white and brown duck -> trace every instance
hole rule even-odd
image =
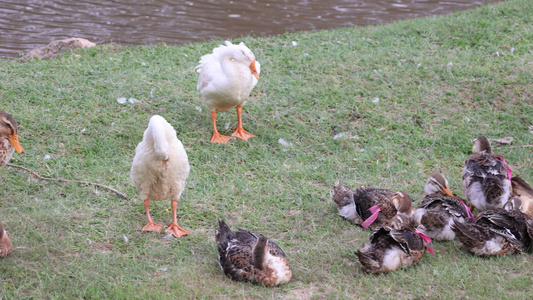
[[[378,189],[370,187],[362,187],[355,189],[349,189],[345,187],[338,181],[330,191],[331,198],[336,204],[338,209],[339,215],[365,228],[370,227],[374,229],[386,225],[388,221],[398,214],[403,214],[408,217],[412,216],[414,212],[410,196],[404,192],[395,192],[385,189]]]
[[[223,220],[219,222],[219,227],[215,235],[220,266],[225,275],[236,281],[244,281],[264,284],[266,286],[276,286],[290,281],[292,276],[292,272],[284,252],[278,245],[263,235],[257,235],[247,230],[240,229],[234,233]]]
[[[0,170],[8,163],[12,156],[15,151],[22,153],[23,149],[19,141],[18,134],[18,123],[12,116],[1,110],[0,111]]]
[[[421,231],[432,239],[439,240],[453,240],[456,234],[451,230],[451,226],[456,222],[463,222],[467,219],[475,220],[473,215],[464,200],[454,195],[450,190],[446,179],[440,172],[435,172],[430,175],[426,182],[424,190],[424,197],[420,206],[416,211],[413,217],[413,223],[417,225],[417,229]]]
[[[467,251],[473,254],[481,256],[491,256],[508,254],[521,253],[528,251],[532,245],[533,235],[533,219],[520,211],[521,200],[517,198],[512,198],[503,208],[485,211],[480,214],[476,222],[455,223],[452,228],[458,239]]]
[[[3,257],[7,256],[13,252],[13,248],[8,236],[4,229],[4,228],[1,222],[0,223],[0,258]]]
[[[533,217],[533,187],[526,181],[522,178],[518,176],[515,176],[511,178],[512,191],[512,195],[511,193],[512,198],[517,198],[521,200],[521,211],[529,216]]]
[[[381,273],[388,272],[413,265],[419,262],[426,250],[433,251],[428,245],[431,239],[415,229],[409,220],[405,215],[399,214],[389,220],[389,226],[382,227],[372,232],[369,243],[365,243],[361,249],[355,252],[362,269],[366,272],[371,273]]]
[[[505,161],[503,155],[493,152],[491,146],[490,142],[485,136],[478,136],[473,143],[473,154],[465,161],[465,165],[462,172],[462,188],[465,196],[475,208],[481,211],[492,209],[502,208],[509,199],[511,195],[511,168]]]

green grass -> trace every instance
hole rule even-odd
[[[515,0],[449,15],[397,22],[393,24],[291,34],[265,38],[241,37],[262,64],[261,78],[242,114],[245,128],[258,137],[245,142],[232,140],[226,145],[210,144],[211,127],[208,109],[201,102],[196,88],[198,59],[223,41],[172,47],[162,45],[136,47],[108,45],[67,53],[54,60],[28,62],[0,61],[0,108],[12,114],[20,124],[20,140],[26,152],[14,155],[11,162],[28,167],[45,176],[97,182],[117,188],[132,197],[126,201],[112,193],[87,186],[34,180],[26,171],[5,167],[0,173],[0,216],[17,251],[9,258],[0,260],[0,299],[56,299],[207,298],[315,299],[330,298],[529,298],[533,258],[529,254],[482,259],[465,253],[457,242],[434,242],[435,256],[425,255],[417,266],[378,276],[362,273],[353,254],[368,238],[369,233],[339,217],[328,190],[338,180],[351,187],[362,185],[407,191],[419,205],[427,176],[436,170],[445,173],[453,190],[462,196],[460,170],[471,149],[471,139],[482,134],[491,138],[514,137],[514,145],[532,145],[533,103],[532,96],[533,50],[533,1]],[[179,224],[192,234],[182,239],[165,239],[165,233],[147,233],[140,230],[146,221],[143,204],[128,176],[134,152],[151,115],[162,114],[175,128],[188,153],[192,170],[178,207]],[[218,218],[225,218],[233,228],[242,227],[269,236],[285,250],[293,269],[293,280],[287,285],[271,288],[228,280],[218,269],[214,233]],[[517,174],[532,182],[531,148],[494,145],[496,151],[504,154]],[[155,222],[171,222],[170,201],[151,202]],[[224,123],[236,124],[235,111],[219,114],[219,129],[226,134]],[[137,104],[117,104],[117,97],[132,97],[141,101]],[[287,148],[279,143],[279,138],[293,144]]]

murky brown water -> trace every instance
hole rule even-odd
[[[0,0],[0,57],[18,57],[18,53],[27,51],[47,44],[51,41],[75,36],[85,38],[97,43],[110,42],[125,44],[151,44],[163,42],[171,45],[216,38],[226,38],[237,37],[248,34],[257,35],[273,35],[287,32],[334,28],[346,26],[376,24],[388,22],[399,19],[413,18],[447,13],[499,1],[495,0],[354,0],[276,0],[270,1],[248,0],[221,1],[215,0],[183,1],[157,0],[133,1],[122,0],[96,1],[40,0]]]

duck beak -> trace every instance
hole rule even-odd
[[[450,187],[446,187],[442,189],[443,193],[450,196],[454,197],[455,195],[453,194],[449,188]]]
[[[22,153],[23,151],[23,149],[20,143],[17,135],[15,134],[8,138],[11,143],[17,152]]]
[[[255,63],[255,60],[254,60],[249,67],[251,71],[251,72],[256,78],[257,79],[259,80],[259,73],[257,71]]]

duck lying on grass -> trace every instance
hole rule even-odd
[[[12,116],[1,110],[0,111],[0,170],[8,163],[12,156],[15,150],[20,153],[22,153],[23,149],[19,141],[18,136],[18,124]]]
[[[210,109],[213,126],[212,143],[226,143],[232,138],[220,134],[217,129],[216,124],[217,111],[225,112],[235,107],[237,108],[238,123],[232,136],[245,140],[254,136],[243,129],[241,116],[242,112],[242,107],[247,101],[252,90],[258,82],[260,70],[260,64],[256,61],[253,53],[242,42],[236,46],[227,40],[225,45],[221,45],[213,49],[213,53],[202,56],[197,69],[199,76],[197,88],[201,95],[203,100]]]
[[[483,136],[478,136],[473,143],[473,154],[465,161],[465,165],[462,172],[462,188],[465,196],[475,208],[481,211],[492,209],[502,208],[509,199],[511,194],[511,169],[501,154],[493,153],[489,140]]]
[[[435,172],[430,175],[425,185],[424,192],[424,197],[420,207],[416,211],[413,217],[413,223],[419,226],[416,228],[434,240],[454,240],[455,234],[451,229],[453,222],[463,222],[469,218],[475,221],[474,217],[465,203],[462,199],[453,195],[448,186],[447,180],[441,173]]]
[[[531,246],[533,238],[533,219],[520,211],[521,200],[513,198],[505,205],[506,209],[501,208],[499,209],[485,211],[480,214],[476,222],[455,223],[452,228],[458,239],[467,251],[473,254],[481,256],[491,256],[526,252]]]
[[[527,182],[519,176],[511,177],[512,193],[512,197],[517,198],[521,200],[521,211],[529,216],[533,217],[533,187]]]
[[[288,262],[282,249],[272,241],[262,235],[258,236],[249,231],[241,229],[236,232],[232,232],[227,224],[223,221],[219,221],[219,228],[216,232],[215,236],[218,250],[219,264],[223,272],[232,279],[238,281],[245,281],[261,283],[267,286],[275,286],[289,281],[292,277],[292,273]]]
[[[3,227],[2,223],[0,221],[0,257],[4,257],[12,253],[13,252],[13,248],[8,236]]]
[[[392,218],[397,214],[403,214],[408,217],[412,216],[414,212],[411,199],[407,193],[401,192],[395,192],[384,189],[377,189],[369,187],[361,187],[353,190],[345,187],[338,181],[330,191],[331,198],[336,204],[340,215],[345,218],[365,228],[378,228],[383,226]]]
[[[403,267],[407,267],[419,262],[426,250],[433,251],[428,245],[431,239],[416,230],[409,220],[405,215],[398,214],[388,221],[390,226],[385,226],[373,231],[370,237],[370,243],[365,243],[361,249],[355,252],[359,263],[364,271],[370,273],[380,273],[393,271]]]
[[[148,127],[144,132],[143,139],[136,148],[130,174],[132,180],[139,192],[143,200],[148,220],[147,225],[143,227],[143,231],[160,231],[162,226],[154,222],[150,216],[149,205],[149,200],[162,200],[171,199],[172,217],[172,221],[169,226],[165,231],[176,237],[180,237],[190,233],[178,226],[177,219],[177,203],[179,198],[185,187],[185,182],[189,174],[190,169],[187,154],[173,127],[161,116],[155,115],[150,119]]]

